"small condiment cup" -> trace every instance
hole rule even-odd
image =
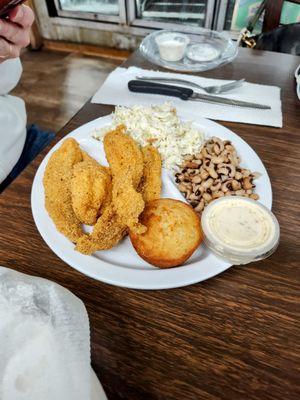
[[[198,62],[207,62],[212,61],[220,57],[221,52],[215,47],[207,43],[197,43],[189,46],[186,53],[187,56],[190,60]]]
[[[280,231],[279,224],[274,214],[262,204],[252,199],[239,196],[226,196],[213,201],[204,209],[201,219],[201,224],[205,243],[210,250],[219,257],[235,265],[242,265],[267,258],[274,253],[277,248],[279,243]]]
[[[163,32],[156,36],[155,40],[158,47],[160,56],[162,60],[173,62],[179,61],[183,58],[185,54],[186,48],[190,41],[189,37],[185,34],[173,32]]]

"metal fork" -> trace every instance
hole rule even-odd
[[[156,82],[161,82],[179,84],[192,87],[195,88],[201,89],[210,94],[218,94],[226,92],[239,87],[245,82],[245,79],[243,79],[225,84],[222,85],[208,86],[205,87],[200,85],[193,82],[182,79],[170,78],[156,77],[152,77],[138,76],[140,77],[135,77],[135,79],[140,80]]]

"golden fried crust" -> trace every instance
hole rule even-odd
[[[73,167],[78,163],[82,161],[82,153],[76,140],[69,138],[64,141],[60,148],[53,153],[50,158],[46,167],[43,181],[45,194],[45,206],[57,229],[72,241],[75,242],[83,235],[80,222],[76,216],[72,208],[71,189],[70,187]]]
[[[94,226],[92,233],[81,238],[77,243],[75,250],[87,255],[90,255],[97,251],[110,249],[117,245],[122,238],[127,234],[127,227],[121,222],[112,205],[112,182],[110,180],[107,186],[107,194],[102,204],[100,211],[101,215]]]
[[[161,157],[157,149],[150,145],[142,148],[142,150],[144,163],[143,176],[141,181],[140,190],[142,194],[143,198],[146,203],[160,198],[161,191],[162,185],[162,180],[161,176],[162,172],[162,166]]]
[[[139,233],[144,232],[146,228],[139,223],[139,216],[143,210],[145,205],[142,195],[136,191],[143,173],[143,156],[135,141],[124,133],[125,127],[121,125],[114,130],[106,134],[104,140],[104,147],[107,159],[109,163],[113,181],[112,200],[113,206],[121,222],[133,231]]]
[[[86,160],[88,161],[83,161],[75,165],[73,169],[73,173],[71,181],[71,189],[73,209],[78,219],[84,224],[91,225],[95,224],[100,213],[100,208],[107,194],[107,188],[111,179],[106,169],[100,165],[94,160]]]
[[[97,162],[94,158],[89,155],[84,151],[82,149],[82,153],[83,161],[88,161],[94,165],[98,167],[96,168],[103,170],[101,171],[110,175],[110,171],[109,167],[102,166],[102,165]]]
[[[107,250],[112,248],[127,234],[127,229],[125,225],[120,222],[116,213],[111,205],[108,205],[99,218],[96,224],[92,233],[81,238],[77,243],[76,250],[84,254],[88,255],[92,254],[96,251],[103,250]]]
[[[159,199],[147,203],[146,207],[140,218],[141,223],[147,227],[146,233],[142,234],[137,234],[133,232],[129,232],[131,241],[136,251],[144,260],[153,265],[162,268],[168,268],[182,265],[194,252],[200,244],[202,240],[202,236],[199,217],[192,208],[192,207],[183,202],[171,199]]]
[[[111,168],[111,173],[113,178],[117,178],[121,175],[131,177],[133,186],[136,188],[139,184],[143,173],[143,156],[136,142],[129,136],[125,134],[125,126],[120,124],[117,128],[107,133],[104,138],[104,147],[107,159]]]

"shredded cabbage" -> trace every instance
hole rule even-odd
[[[192,126],[192,122],[181,122],[176,110],[172,105],[167,103],[160,106],[151,106],[149,107],[135,106],[131,108],[117,106],[113,115],[113,121],[112,126],[97,129],[92,132],[92,136],[98,140],[103,140],[105,134],[113,128],[120,124],[124,124],[127,129],[127,133],[142,146],[151,144],[157,148],[162,158],[163,166],[168,169],[171,170],[182,164],[184,156],[197,153],[204,143],[204,133]]]

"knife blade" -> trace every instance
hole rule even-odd
[[[223,104],[227,105],[247,108],[251,108],[265,110],[269,110],[272,108],[267,105],[243,101],[230,99],[222,97],[216,96],[197,93],[189,88],[170,85],[161,84],[153,82],[136,80],[132,80],[128,82],[128,86],[129,90],[133,92],[155,94],[177,97],[183,100],[190,100],[208,102],[216,104]]]

